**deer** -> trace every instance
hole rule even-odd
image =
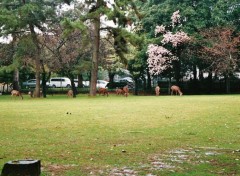
[[[159,96],[160,92],[160,87],[158,86],[156,86],[155,90],[156,96]]]
[[[183,94],[178,86],[174,85],[172,86],[171,87],[171,95],[173,95],[174,91],[177,96],[179,94],[181,97]]]
[[[34,91],[29,91],[28,94],[31,98],[34,98],[36,93],[35,89]],[[44,96],[43,95],[42,90],[40,90],[40,97]]]
[[[17,97],[17,96],[22,98],[23,101],[23,97],[20,91],[14,90],[11,91],[11,95],[13,98],[13,96]]]
[[[99,88],[98,90],[99,96],[100,94],[109,96],[108,89],[106,88]]]
[[[70,89],[67,93],[67,97],[73,97],[73,91],[71,90]]]
[[[120,95],[125,93],[124,92],[123,89],[119,88],[116,88],[116,95]]]
[[[124,96],[128,97],[129,93],[128,85],[127,85],[123,87]]]

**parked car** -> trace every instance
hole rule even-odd
[[[101,80],[97,80],[97,83],[96,87],[99,88],[105,88],[106,86],[109,82],[107,81]]]
[[[53,77],[55,78],[51,78],[49,81],[49,87],[55,88],[58,87],[65,87],[70,88],[71,86],[71,82],[69,78],[65,77]]]
[[[83,87],[89,87],[90,83],[89,85],[89,81],[82,81],[83,85]],[[78,79],[74,79],[75,87],[78,87]]]
[[[119,82],[128,82],[133,83],[133,79],[130,77],[127,77],[119,79]]]
[[[29,80],[28,80],[24,82],[23,81],[23,86],[27,88],[35,88],[36,86],[36,79],[31,79]],[[49,84],[50,83],[46,82],[46,85],[49,86]],[[40,84],[41,86],[42,82],[40,79]]]

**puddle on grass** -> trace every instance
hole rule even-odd
[[[187,163],[193,165],[195,165],[203,163],[207,163],[211,162],[206,159],[206,156],[214,156],[229,152],[232,152],[232,150],[217,148],[203,147],[199,148],[179,149],[177,149],[165,152],[160,154],[156,154],[152,156],[148,159],[147,163],[143,164],[138,164],[140,165],[133,169],[122,168],[122,169],[115,168],[109,171],[106,175],[113,176],[137,176],[139,172],[143,170],[147,172],[146,176],[155,176],[153,171],[160,171],[167,170],[173,173],[177,171],[179,169],[185,169],[181,167],[183,163]]]
[[[212,157],[226,153],[232,153],[238,155],[240,154],[240,150],[234,150],[218,148],[203,147],[199,147],[199,148],[177,149],[169,151],[152,155],[143,163],[139,163],[139,165],[133,167],[127,166],[120,168],[107,168],[100,170],[93,170],[93,168],[88,168],[89,172],[89,175],[98,176],[96,175],[117,176],[138,176],[143,170],[146,174],[145,176],[157,176],[153,173],[160,171],[168,171],[173,173],[179,170],[184,170],[184,163],[191,165],[197,165],[203,163],[207,163],[212,162],[207,160],[207,157]],[[57,175],[63,171],[65,171],[73,167],[76,167],[76,165],[51,165],[47,166],[43,169],[49,172],[54,174],[51,175]]]

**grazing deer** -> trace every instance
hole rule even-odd
[[[155,90],[156,96],[159,96],[160,92],[160,87],[158,86],[156,86]]]
[[[123,87],[124,96],[128,97],[129,93],[128,85],[127,85]]]
[[[181,97],[183,94],[178,86],[174,85],[172,86],[171,87],[171,95],[173,95],[174,91],[177,96],[179,94]]]
[[[99,96],[100,94],[109,96],[108,89],[106,88],[99,88],[98,90]]]
[[[70,89],[67,93],[67,97],[73,97],[73,91],[71,90]]]
[[[28,94],[31,98],[35,97],[36,93],[36,90],[32,91],[29,91]],[[40,90],[40,97],[44,96],[43,95],[42,90]]]
[[[120,88],[116,88],[116,94],[119,95],[124,94],[124,91]]]
[[[13,98],[13,96],[17,97],[17,96],[22,98],[23,100],[23,97],[20,91],[14,90],[11,91],[11,95]]]

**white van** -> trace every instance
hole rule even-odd
[[[71,82],[69,78],[65,77],[53,77],[55,78],[51,78],[49,82],[49,87],[55,88],[58,87],[65,87],[70,88],[71,86]]]

